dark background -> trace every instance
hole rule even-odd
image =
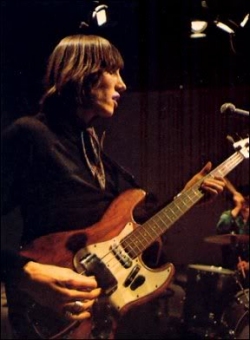
[[[192,175],[198,171],[210,159],[215,166],[235,152],[232,146],[225,137],[229,135],[236,139],[248,135],[248,118],[234,114],[220,114],[220,106],[225,102],[232,102],[239,108],[250,110],[250,81],[249,42],[250,34],[249,25],[238,32],[231,40],[226,32],[220,30],[213,25],[209,26],[207,38],[195,40],[189,38],[189,21],[195,11],[199,1],[183,0],[114,0],[105,2],[109,7],[111,24],[105,28],[99,29],[93,27],[81,32],[101,34],[111,40],[120,50],[125,60],[125,66],[122,75],[127,85],[127,91],[122,100],[118,110],[111,122],[101,122],[107,131],[105,150],[129,171],[133,173],[145,189],[156,193],[162,202],[174,196]],[[48,57],[54,46],[66,35],[78,33],[80,22],[88,20],[92,1],[59,0],[7,1],[1,0],[1,102],[2,128],[18,117],[36,112],[42,91],[42,79]],[[217,246],[203,242],[204,237],[215,234],[215,226],[222,210],[230,206],[230,195],[226,193],[209,205],[194,208],[175,225],[168,235],[166,245],[170,260],[176,264],[203,263],[216,265],[220,263],[220,250]],[[250,9],[248,0],[222,1],[210,0],[211,16],[217,13],[240,15]],[[249,183],[249,164],[246,160],[230,173],[229,177],[236,186]],[[11,234],[15,241],[15,233],[9,228],[20,224],[18,215],[14,214],[4,220],[8,231],[6,235]]]
[[[177,89],[181,87],[201,87],[228,86],[232,88],[239,86],[249,85],[250,74],[249,57],[249,24],[237,33],[230,44],[229,34],[210,24],[206,39],[190,39],[189,34],[189,22],[196,12],[201,1],[195,0],[177,0],[173,1],[153,0],[107,0],[103,3],[108,4],[110,24],[106,27],[98,29],[93,27],[82,32],[100,33],[110,39],[121,51],[125,60],[124,76],[129,90],[147,91],[156,90]],[[21,109],[18,100],[22,100],[22,110],[33,110],[32,106],[41,93],[41,80],[47,58],[55,45],[63,36],[80,32],[79,25],[82,21],[89,22],[89,14],[93,6],[94,0],[24,0],[20,1],[8,0],[1,0],[1,38],[3,109],[12,110]],[[209,6],[212,19],[218,17],[214,13],[230,13],[229,17],[236,14],[242,18],[250,6],[248,0],[206,0]],[[238,104],[249,106],[248,100]]]

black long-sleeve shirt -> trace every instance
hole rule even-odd
[[[131,183],[124,179],[117,167],[107,157],[103,158],[106,180],[106,186],[105,191],[101,188],[91,172],[84,156],[81,134],[83,129],[76,124],[73,119],[66,121],[62,119],[56,123],[48,120],[44,114],[40,113],[36,116],[22,117],[9,126],[3,134],[2,143],[2,214],[9,213],[15,206],[20,206],[23,219],[23,230],[21,240],[22,245],[28,243],[38,237],[54,232],[69,230],[82,229],[99,221],[112,201],[123,191],[131,187]],[[24,264],[26,260],[20,257],[17,252],[9,251],[8,244],[2,254],[1,278],[4,282],[16,269]]]

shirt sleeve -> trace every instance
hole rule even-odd
[[[219,234],[224,234],[229,233],[233,231],[235,231],[235,221],[231,213],[231,210],[226,210],[228,211],[223,212],[220,217],[216,227],[218,235]]]
[[[21,190],[19,190],[23,184],[23,178],[25,169],[28,165],[28,160],[26,155],[28,155],[27,138],[23,138],[23,134],[20,128],[21,127],[14,123],[3,131],[1,138],[1,216],[7,215],[13,211],[19,204],[21,199],[20,194]],[[31,259],[28,259],[19,255],[19,250],[12,243],[12,239],[7,239],[5,244],[1,246],[1,281],[5,282],[9,280],[17,280],[22,270],[22,267]],[[5,227],[2,226],[1,230],[1,234],[6,232]],[[21,232],[18,230],[13,230],[13,232],[17,233]]]
[[[19,279],[22,272],[22,268],[32,259],[25,257],[21,256],[16,250],[12,249],[7,249],[7,248],[1,250],[1,281],[4,282],[18,282]]]
[[[28,166],[28,159],[29,149],[26,136],[24,136],[24,133],[18,124],[13,123],[2,133],[1,142],[1,200],[2,198],[1,207],[1,215],[4,215],[11,211],[19,204],[20,200],[20,194],[21,190],[19,190],[23,184],[24,175]]]

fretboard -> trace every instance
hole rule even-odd
[[[224,177],[240,163],[243,161],[244,157],[240,152],[235,152],[234,154],[213,170],[207,175],[197,182],[190,188],[184,192],[147,221],[124,238],[121,242],[122,245],[131,258],[135,258],[139,255],[163,234],[193,206],[204,196],[204,194],[201,189],[201,184],[205,178]]]

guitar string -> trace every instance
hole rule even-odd
[[[224,176],[236,166],[243,159],[241,154],[237,153],[235,153],[235,154],[225,161],[218,167],[205,176],[205,177],[200,180],[193,186],[184,193],[187,197],[189,193],[194,194],[193,190],[199,190],[200,185],[204,180],[206,178],[216,176],[216,173],[219,173],[219,169],[223,170],[224,167],[223,177]],[[140,228],[148,222],[148,220],[146,223],[139,227],[135,229],[121,240],[114,249],[117,250],[121,246],[131,259],[134,259],[134,255],[136,258],[136,254],[133,255],[132,253],[126,251],[124,245],[125,247],[125,241],[129,240],[130,237],[130,239],[138,233],[140,237],[141,236],[141,232]],[[111,254],[113,254],[113,250],[111,250],[101,258],[101,261],[108,266],[109,265],[111,261],[116,260],[114,266],[109,266],[108,268],[114,269],[115,265],[119,266],[119,261],[114,257],[113,257],[106,262],[105,258]],[[131,249],[133,253],[133,248],[131,248]],[[171,202],[170,205],[173,203],[175,202]],[[164,230],[163,233],[165,232]]]
[[[191,198],[188,194],[197,194],[197,189],[199,192],[199,194],[202,193],[199,189],[201,184],[205,178],[213,177],[219,174],[224,177],[228,173],[238,164],[245,158],[238,152],[234,154],[229,158],[225,161],[218,167],[212,171],[200,180],[194,185],[184,193],[186,197]],[[122,247],[126,253],[130,258],[130,260],[134,260],[138,256],[137,253],[133,254],[129,251],[126,250],[126,241],[133,238],[133,235],[138,241],[138,237],[136,238],[136,234],[140,234],[138,235],[141,236],[142,229],[144,225],[148,224],[150,220],[135,229],[121,240],[114,248],[106,253],[100,260],[110,269],[115,270],[115,266],[120,268],[120,263],[118,259],[114,256],[106,261],[105,260],[109,255],[113,255],[114,251],[119,249],[119,247]],[[175,205],[175,200],[168,205]],[[112,260],[116,261],[110,266]],[[166,232],[167,230],[163,231],[162,230],[162,234]],[[132,247],[131,249],[132,253],[134,250]],[[179,198],[179,202],[183,199]],[[189,207],[192,207],[195,202]],[[135,245],[132,241],[132,246]],[[221,175],[220,170],[223,174]],[[131,245],[128,243],[129,247]],[[204,195],[202,195],[199,199]],[[160,233],[158,237],[161,235]],[[142,251],[146,249],[144,248]],[[140,251],[142,250],[139,248]]]

